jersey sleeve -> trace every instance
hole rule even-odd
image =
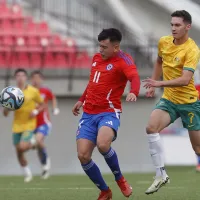
[[[163,38],[160,38],[159,42],[158,43],[158,56],[161,57],[162,57],[162,50],[163,42]]]
[[[39,104],[44,102],[44,101],[41,96],[39,90],[35,90],[34,101]]]
[[[138,96],[140,89],[140,78],[135,64],[134,63],[132,59],[131,60],[132,62],[127,63],[125,62],[122,63],[121,67],[122,71],[127,78],[131,83],[131,88],[130,92],[136,94],[134,95]]]
[[[124,74],[127,78],[129,80],[131,80],[133,76],[139,76],[138,73],[136,66],[134,63],[135,62],[131,59],[132,60],[128,63],[124,62],[121,62],[121,69]]]
[[[188,50],[185,56],[184,68],[182,69],[190,71],[195,72],[195,71],[197,67],[198,61],[199,63],[200,54],[200,50],[198,48],[194,48],[192,49],[188,49]]]
[[[48,99],[51,100],[55,97],[54,96],[53,92],[49,89],[46,90],[46,91]]]

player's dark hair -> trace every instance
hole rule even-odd
[[[171,14],[171,17],[178,17],[182,18],[184,22],[191,24],[192,24],[192,18],[189,12],[188,12],[184,10],[178,10],[174,12]]]
[[[28,74],[26,70],[22,68],[19,68],[15,70],[14,75],[16,76],[18,73],[23,72],[27,77],[28,75]]]
[[[39,75],[43,78],[44,77],[41,71],[40,70],[36,70],[31,73],[31,77],[33,77],[35,75]]]
[[[98,36],[98,40],[99,42],[103,40],[109,39],[111,43],[112,42],[121,42],[122,38],[122,36],[121,32],[117,29],[113,28],[108,28],[110,29],[103,29],[101,32]]]

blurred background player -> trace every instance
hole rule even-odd
[[[104,29],[98,36],[100,53],[95,54],[93,58],[88,86],[82,96],[73,108],[72,112],[76,117],[79,113],[79,110],[84,103],[83,108],[84,112],[79,122],[77,133],[77,145],[78,157],[85,172],[91,180],[101,191],[98,200],[112,200],[112,192],[105,182],[98,167],[91,158],[93,150],[96,146],[110,168],[115,177],[115,179],[124,196],[129,197],[132,193],[132,188],[125,179],[122,174],[119,166],[117,154],[111,146],[112,141],[116,140],[118,129],[120,125],[120,113],[122,112],[121,103],[121,98],[128,79],[131,83],[131,89],[126,99],[128,101],[136,101],[139,93],[140,85],[140,79],[135,65],[131,56],[120,50],[120,43],[122,39],[122,36],[119,30],[112,28],[108,29]]]
[[[50,116],[48,108],[48,102],[51,101],[52,103],[53,113],[54,115],[58,115],[60,111],[59,110],[57,106],[57,100],[51,90],[45,87],[43,87],[43,74],[39,71],[33,71],[31,75],[31,79],[32,85],[38,89],[40,93],[42,99],[44,99],[45,107],[45,109],[37,115],[37,127],[34,133],[36,134],[36,138],[39,158],[42,165],[43,172],[42,173],[42,178],[46,179],[49,177],[50,163],[50,158],[48,157],[46,148],[44,142],[45,137],[48,136],[49,133],[51,129],[52,125],[50,121]]]
[[[25,98],[25,100],[22,106],[19,110],[14,111],[14,116],[12,132],[13,132],[13,143],[15,146],[18,160],[24,172],[25,177],[24,181],[29,183],[32,179],[32,174],[27,161],[25,158],[24,153],[34,147],[36,143],[33,133],[36,127],[36,115],[38,115],[44,108],[44,104],[42,99],[38,90],[32,86],[27,84],[27,74],[26,70],[22,69],[17,69],[15,72],[16,85],[23,91]],[[4,109],[4,116],[7,116],[9,112],[7,109]],[[38,105],[36,110],[36,104]]]
[[[171,123],[172,123],[180,116],[184,127],[188,130],[191,143],[194,150],[197,155],[200,156],[200,101],[198,101],[198,92],[195,87],[194,82],[194,73],[197,67],[199,61],[200,53],[199,49],[195,42],[188,35],[188,31],[190,30],[192,22],[192,17],[187,11],[183,10],[173,12],[171,16],[172,17],[171,22],[172,35],[163,37],[159,40],[157,61],[155,65],[152,77],[143,81],[145,83],[144,87],[148,88],[147,96],[151,97],[154,95],[156,87],[164,87],[164,92],[162,97],[156,105],[155,109],[152,113],[146,129],[147,135],[148,135],[149,149],[153,163],[156,168],[156,176],[152,185],[146,190],[146,194],[150,194],[155,192],[169,181],[169,178],[166,172],[164,165],[163,145],[162,145],[159,133]],[[161,77],[163,72],[163,81],[158,81]]]

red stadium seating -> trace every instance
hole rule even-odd
[[[28,17],[23,15],[22,9],[19,5],[15,4],[11,6],[6,5],[6,1],[2,0],[0,2],[0,68],[13,67],[11,68],[19,67],[25,67],[36,68],[40,67],[49,68],[66,68],[73,67],[86,68],[90,66],[90,61],[91,59],[86,51],[84,51],[77,56],[77,51],[76,41],[72,38],[68,38],[63,40],[58,34],[52,34],[48,25],[45,21],[35,22],[32,17]]]

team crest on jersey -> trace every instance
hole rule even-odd
[[[112,64],[108,64],[106,68],[107,70],[111,70],[113,67],[113,65]]]
[[[180,62],[180,58],[179,57],[175,57],[174,61],[178,63]]]

